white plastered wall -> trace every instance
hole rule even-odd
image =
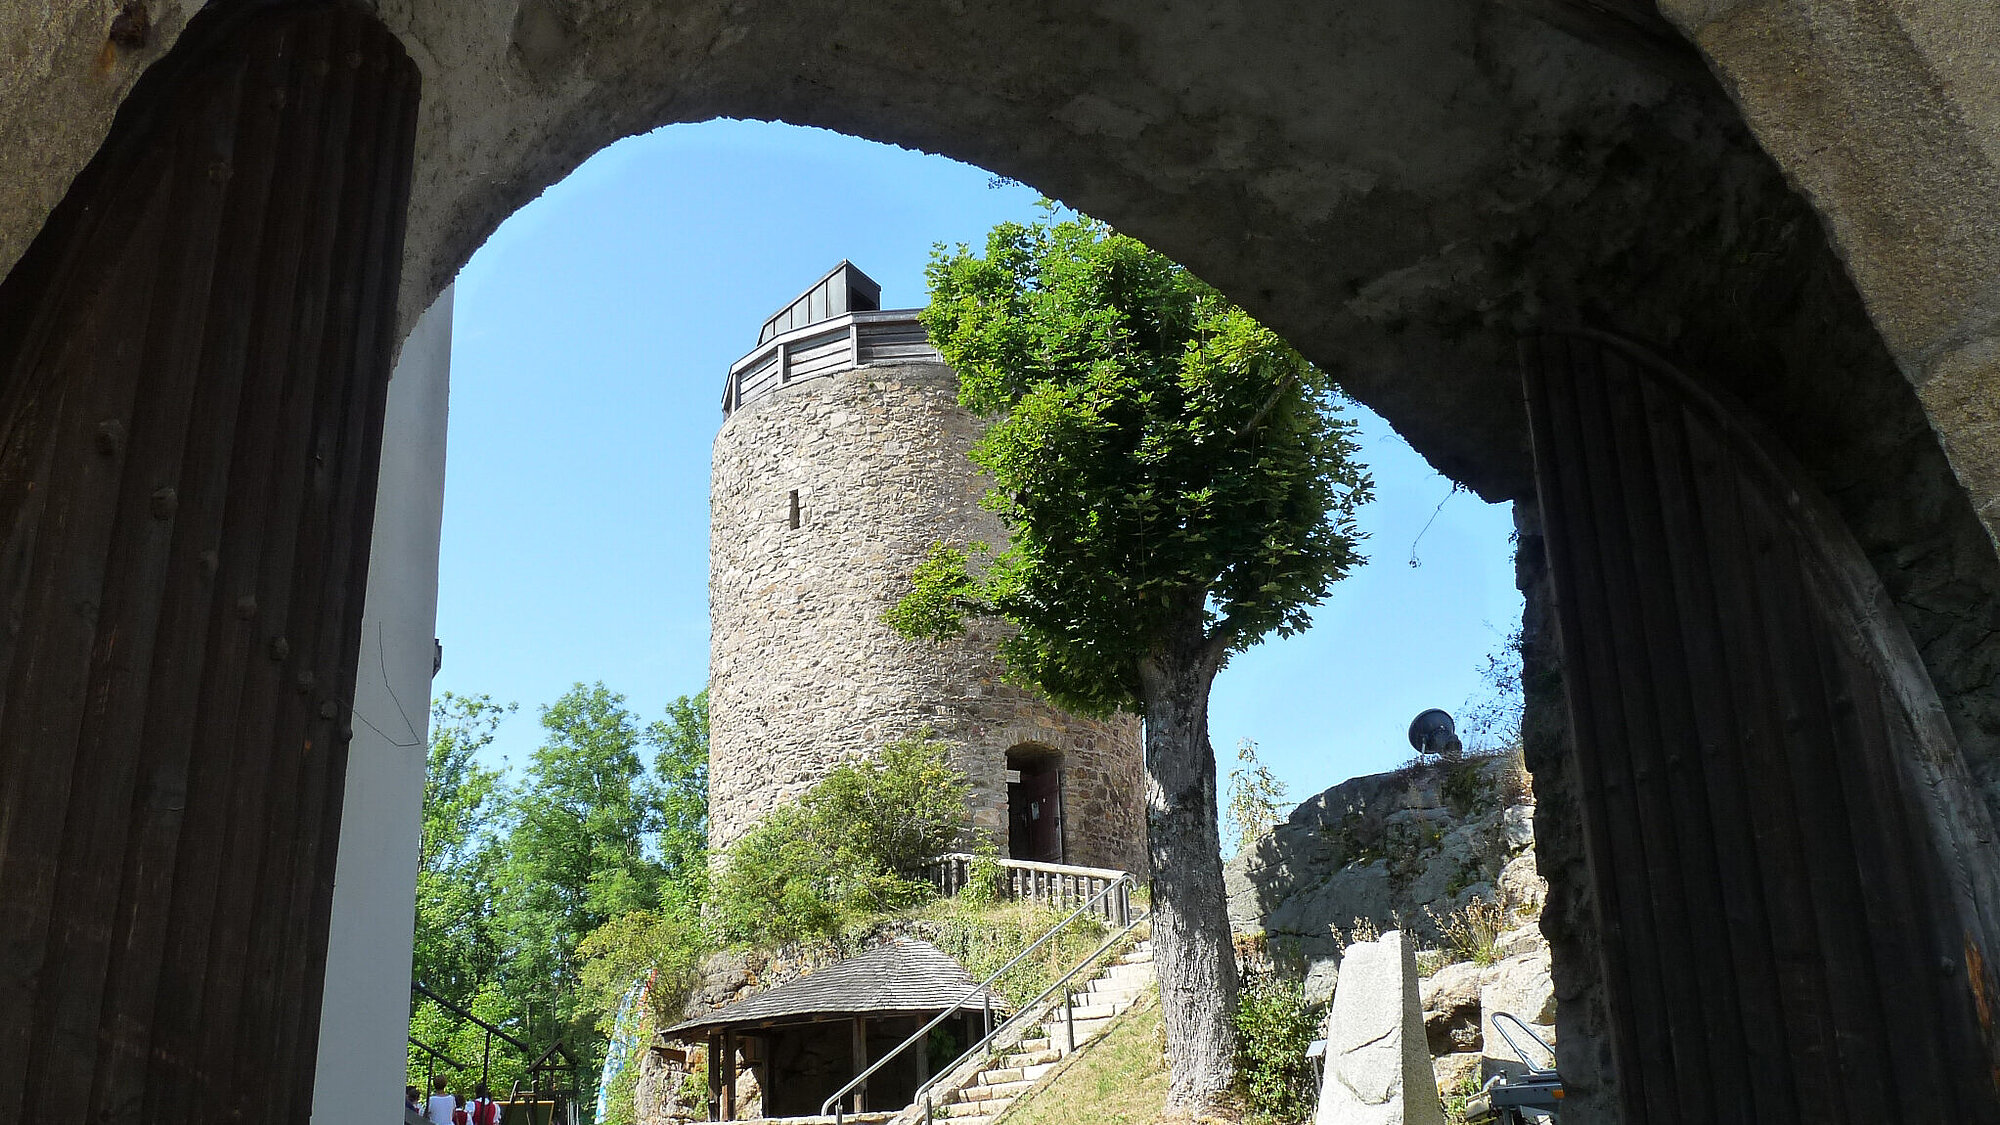
[[[346,1125],[397,1121],[405,1079],[416,872],[426,763],[427,728],[434,650],[454,291],[448,287],[417,323],[402,350],[389,387],[348,767],[331,918],[312,1116],[313,1125]]]

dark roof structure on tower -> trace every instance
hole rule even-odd
[[[762,325],[758,340],[760,345],[788,331],[824,321],[845,313],[880,310],[880,285],[844,258],[840,263]]]

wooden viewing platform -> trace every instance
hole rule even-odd
[[[931,345],[915,309],[877,309],[880,287],[845,260],[764,324],[757,347],[730,366],[721,403],[726,417],[738,407],[792,383],[884,361],[939,361],[940,355]]]

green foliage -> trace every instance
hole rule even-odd
[[[1304,1054],[1316,1036],[1324,1010],[1306,1004],[1301,983],[1265,975],[1245,983],[1236,1016],[1238,1039],[1237,1080],[1239,1092],[1252,1120],[1284,1125],[1305,1121],[1313,1110],[1316,1093],[1313,1083],[1313,1069]]]
[[[1518,754],[1522,750],[1525,703],[1523,676],[1523,634],[1518,628],[1502,641],[1499,647],[1488,655],[1480,671],[1483,687],[1461,705],[1459,727],[1468,755]]]
[[[1482,966],[1493,964],[1498,958],[1496,946],[1499,936],[1506,930],[1507,914],[1506,904],[1475,896],[1462,908],[1440,917],[1427,906],[1425,911],[1439,932],[1441,942],[1430,971],[1452,962],[1469,961]]]
[[[657,950],[672,947],[673,925],[697,916],[706,875],[707,729],[705,694],[677,699],[659,722],[643,723],[626,708],[624,698],[599,685],[575,687],[541,711],[544,740],[518,786],[474,761],[512,705],[446,694],[433,707],[417,916],[416,977],[449,1000],[539,1049],[560,1037],[583,1063],[587,1086],[606,1044],[598,1024],[635,977],[612,986],[609,969],[590,971],[581,961],[595,949],[637,964],[636,944],[671,965]],[[484,1031],[426,999],[413,1007],[413,1034],[467,1066],[456,1073],[411,1048],[411,1079],[422,1079],[435,1067],[467,1086],[477,1079],[485,1045]],[[524,1058],[496,1039],[489,1082],[501,1092],[522,1076]],[[633,919],[581,952],[587,934],[629,916]]]
[[[1446,767],[1446,773],[1440,785],[1440,795],[1455,816],[1463,818],[1477,810],[1497,804],[1497,794],[1487,782],[1484,773],[1485,760],[1480,758],[1450,763]]]
[[[1463,1125],[1467,1118],[1466,1109],[1471,1098],[1479,1093],[1482,1085],[1478,1071],[1474,1070],[1462,1075],[1451,1088],[1441,1091],[1446,1120],[1454,1125]]]
[[[682,1106],[701,1107],[707,1105],[708,1084],[709,1080],[707,1059],[704,1059],[699,1065],[692,1068],[684,1077],[678,1093],[678,1101]]]
[[[908,907],[931,896],[931,885],[921,877],[924,862],[950,849],[961,831],[970,784],[946,761],[942,744],[925,736],[891,743],[877,757],[844,762],[793,804],[780,807],[737,841],[724,858],[708,900],[718,938],[732,943],[760,943],[835,936],[844,924],[864,916]]]
[[[1245,738],[1239,742],[1238,753],[1239,767],[1231,772],[1229,780],[1230,797],[1226,815],[1237,836],[1239,851],[1252,845],[1260,834],[1277,823],[1288,794],[1288,787],[1258,760],[1255,741]]]
[[[968,866],[967,886],[958,893],[966,902],[985,904],[999,902],[1006,890],[1006,869],[1000,862],[997,844],[990,837],[982,835],[972,852],[973,858]]]
[[[636,1089],[640,1069],[635,1059],[616,1070],[606,1092],[606,1114],[594,1125],[637,1125]],[[642,1043],[650,1039],[650,1034],[641,1037]]]
[[[491,742],[498,724],[515,706],[494,704],[488,696],[464,697],[446,693],[433,703],[422,818],[413,955],[413,977],[465,1007],[499,964],[500,950],[490,931],[488,911],[494,873],[501,853],[501,830],[506,795],[499,772],[478,766],[474,758]]]
[[[1354,512],[1373,490],[1328,379],[1275,335],[1180,266],[1092,219],[996,226],[983,254],[940,251],[927,270],[932,299],[921,318],[943,357],[959,371],[962,404],[995,420],[970,454],[994,484],[985,503],[1002,518],[1011,539],[1004,551],[939,544],[915,574],[912,592],[888,617],[907,636],[951,637],[968,613],[1001,615],[1019,627],[1001,647],[1012,671],[1066,706],[1091,713],[1139,707],[1140,665],[1168,639],[1193,632],[1222,654],[1307,627],[1309,608],[1360,558]]]
[[[905,915],[913,931],[962,963],[975,980],[985,980],[1072,912],[1029,901],[983,901],[963,894],[931,901]],[[1108,929],[1102,919],[1086,914],[995,982],[995,989],[1017,1006],[1036,998],[1103,941]],[[851,943],[856,934],[850,933],[844,941]]]
[[[646,981],[647,1012],[654,1026],[667,1026],[677,1021],[687,997],[698,982],[702,960],[711,947],[696,902],[686,902],[661,911],[639,910],[614,918],[585,936],[577,945],[576,954],[581,963],[579,981],[584,1005],[599,1015],[599,1028],[609,1034],[625,995],[635,981]]]

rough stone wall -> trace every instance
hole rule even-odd
[[[1137,719],[1124,716],[1101,722],[1066,714],[1027,690],[1004,682],[994,651],[999,625],[975,623],[965,638],[942,645],[904,640],[879,619],[907,587],[910,571],[938,538],[1005,542],[998,519],[977,506],[985,486],[965,456],[979,423],[956,403],[956,375],[940,363],[883,364],[803,381],[740,407],[722,428],[714,446],[711,531],[711,840],[724,847],[775,806],[800,794],[842,760],[930,728],[973,783],[973,827],[1005,842],[1007,827],[1006,751],[1025,742],[1062,752],[1064,833],[1068,862],[1141,871],[1145,853],[1143,764]],[[791,492],[799,493],[800,527],[791,528]]]

